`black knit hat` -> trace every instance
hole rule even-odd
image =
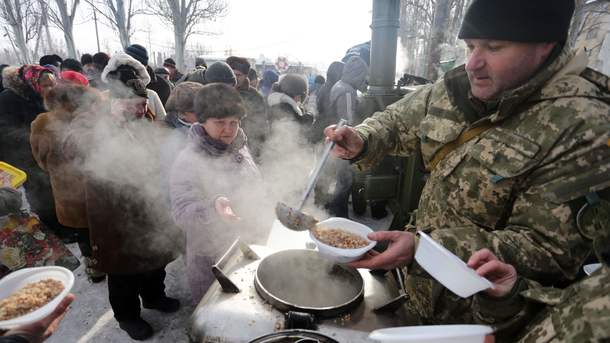
[[[466,12],[458,38],[463,39],[489,39],[522,42],[566,42],[571,19],[575,5],[573,0],[474,0]]]
[[[145,66],[147,66],[148,65],[149,57],[146,49],[142,46],[138,44],[133,44],[125,48],[125,52],[132,57],[137,60]]]
[[[227,84],[231,86],[235,86],[237,82],[235,75],[233,71],[229,65],[224,62],[220,61],[211,64],[205,72],[204,76],[206,83],[223,83]]]

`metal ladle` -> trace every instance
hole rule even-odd
[[[318,220],[312,216],[306,214],[301,211],[304,205],[315,185],[319,177],[321,171],[335,145],[335,141],[329,141],[326,145],[319,161],[311,175],[309,181],[300,201],[299,206],[295,209],[279,201],[275,209],[276,215],[279,221],[286,227],[295,231],[304,231],[313,228],[318,222]],[[341,119],[337,125],[336,130],[344,126],[348,122],[344,119]]]

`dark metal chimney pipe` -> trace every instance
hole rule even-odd
[[[373,0],[373,8],[371,29],[372,29],[369,83],[368,95],[387,95],[394,94],[393,90],[396,70],[397,36],[399,25],[400,5],[400,0]]]

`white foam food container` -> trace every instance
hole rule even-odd
[[[422,268],[449,290],[463,298],[467,298],[481,291],[492,287],[492,283],[486,279],[478,275],[473,269],[469,267],[458,257],[435,241],[428,235],[423,232],[419,231],[420,239],[415,255],[415,259]]]
[[[48,303],[37,309],[24,315],[8,320],[0,321],[0,329],[10,329],[18,326],[35,322],[45,317],[51,313],[65,296],[69,293],[73,286],[74,282],[74,276],[72,272],[65,268],[57,266],[48,266],[46,267],[39,267],[25,268],[9,274],[0,280],[0,301],[15,293],[30,283],[37,282],[46,279],[54,279],[63,283],[64,288],[62,292]]]
[[[602,267],[602,264],[600,263],[594,263],[592,264],[588,264],[583,266],[583,269],[585,273],[589,276]]]
[[[325,228],[340,229],[360,236],[370,242],[366,247],[351,249],[337,248],[324,243],[317,239],[310,229],[310,236],[313,241],[317,245],[319,254],[324,258],[337,263],[346,263],[355,261],[361,258],[378,243],[367,238],[368,234],[374,232],[369,227],[357,222],[352,221],[348,219],[337,217],[333,217],[317,223],[317,226]]]
[[[411,326],[390,328],[375,330],[369,335],[369,339],[384,343],[395,343],[399,342],[404,343],[412,342],[425,343],[483,343],[486,335],[491,334],[493,331],[491,327],[483,325],[433,325],[429,326]]]

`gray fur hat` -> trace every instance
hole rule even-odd
[[[201,83],[185,81],[178,84],[172,91],[166,103],[165,107],[168,112],[177,112],[181,113],[186,112],[194,112],[194,100],[196,93],[204,87]]]

